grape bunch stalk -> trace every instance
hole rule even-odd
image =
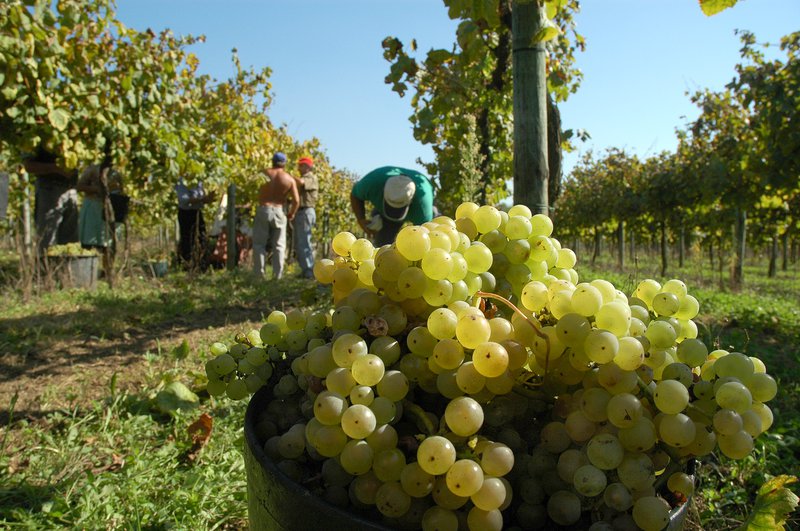
[[[552,220],[517,204],[506,212],[468,202],[459,205],[454,218],[442,216],[422,225],[402,228],[393,244],[376,249],[370,241],[342,231],[331,241],[336,257],[318,260],[313,271],[319,283],[332,285],[333,306],[329,311],[272,311],[261,329],[239,334],[233,346],[215,342],[206,368],[209,394],[239,400],[267,385],[272,398],[256,426],[265,452],[289,478],[304,485],[332,504],[374,517],[392,528],[431,530],[551,529],[556,525],[590,530],[665,529],[672,513],[694,493],[691,463],[716,451],[737,460],[751,454],[755,440],[774,420],[767,402],[777,394],[777,385],[759,358],[720,349],[710,351],[697,335],[698,302],[681,280],[642,280],[629,296],[604,279],[580,283],[575,254],[554,238]]]

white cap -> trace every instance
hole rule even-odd
[[[384,185],[384,215],[389,219],[399,221],[405,219],[409,206],[413,199],[416,191],[416,186],[412,179],[405,175],[397,175],[389,178]]]

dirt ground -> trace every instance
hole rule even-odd
[[[20,352],[0,352],[0,425],[7,425],[10,415],[14,420],[39,418],[55,410],[78,407],[108,395],[113,375],[117,373],[116,390],[138,391],[148,379],[148,373],[173,366],[175,360],[168,355],[171,349],[186,339],[192,350],[185,364],[190,367],[197,348],[201,348],[237,329],[250,329],[256,327],[261,319],[261,311],[254,307],[225,308],[224,312],[212,310],[181,317],[145,328],[133,324],[112,338],[102,338],[87,334],[53,341],[46,337],[36,338],[33,348],[27,348]],[[202,370],[202,363],[198,360],[196,370]],[[31,335],[36,333],[32,322]],[[146,353],[156,355],[148,357]]]

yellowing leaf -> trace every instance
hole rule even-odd
[[[68,112],[60,108],[56,108],[52,109],[48,112],[48,118],[51,124],[56,130],[60,131],[64,131],[69,123],[70,116]]]
[[[699,0],[700,5],[701,9],[706,16],[711,16],[716,14],[724,10],[734,6],[738,0]]]
[[[752,512],[738,531],[772,531],[783,530],[786,519],[797,507],[799,498],[785,486],[797,481],[797,476],[781,475],[767,481],[759,490]]]

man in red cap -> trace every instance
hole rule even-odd
[[[316,221],[315,207],[318,197],[318,180],[313,170],[313,159],[309,157],[304,157],[298,160],[298,167],[300,176],[294,176],[297,183],[300,197],[300,206],[293,222],[293,230],[294,248],[300,268],[300,275],[305,278],[313,278],[314,254],[312,244],[312,229]]]

